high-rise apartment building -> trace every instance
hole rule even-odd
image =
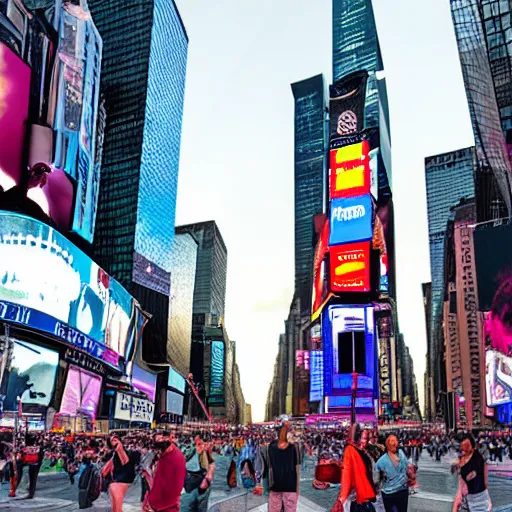
[[[431,285],[431,305],[428,347],[429,362],[427,363],[433,388],[432,392],[435,397],[446,388],[446,384],[443,380],[444,372],[440,370],[444,367],[443,356],[442,311],[445,285],[444,272],[445,265],[444,258],[444,251],[447,223],[451,214],[451,208],[456,206],[462,198],[468,200],[475,197],[474,174],[474,148],[470,147],[451,152],[426,158],[425,165],[430,253]]]
[[[205,325],[215,326],[222,321],[225,311],[226,284],[227,274],[227,249],[215,221],[209,221],[176,227],[176,234],[190,233],[197,242],[198,246],[193,305],[194,325]]]
[[[451,0],[451,8],[468,102],[476,145],[476,173],[475,177],[477,216],[477,221],[485,221],[503,217],[512,213],[511,187],[512,171],[509,146],[512,141],[512,73],[511,69],[512,47],[510,40],[512,7],[510,1],[490,0]]]
[[[295,289],[300,299],[302,316],[310,316],[313,272],[314,244],[314,216],[323,213],[324,205],[325,147],[325,89],[323,75],[318,75],[291,85],[295,103],[295,127],[294,131],[295,149]]]
[[[91,0],[90,7],[96,25],[105,42],[103,53],[101,90],[104,96],[107,119],[105,132],[95,246],[95,252],[100,263],[129,289],[134,282],[166,296],[170,293],[171,254],[174,237],[175,210],[188,45],[188,38],[174,0],[138,0],[121,4],[113,0]]]

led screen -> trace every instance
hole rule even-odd
[[[181,393],[185,393],[185,379],[177,372],[171,367],[169,367],[168,383],[168,387],[174,388],[175,389]]]
[[[212,341],[211,348],[211,372],[210,393],[209,402],[212,404],[220,404],[224,403],[224,379],[225,357],[225,349],[223,341]]]
[[[57,369],[59,362],[59,356],[57,352],[34,344],[18,340],[7,342],[9,349],[2,354],[2,377],[1,388],[7,390],[3,403],[3,411],[17,410],[17,397],[20,396],[23,404],[47,407],[51,400],[53,394]]]
[[[370,193],[370,185],[371,177],[370,172],[369,141],[365,140],[359,143],[330,150],[330,199],[346,197],[365,195]]]
[[[320,401],[323,399],[323,351],[321,350],[310,351],[310,398],[309,398],[311,402]]]
[[[31,73],[29,68],[15,53],[2,43],[0,43],[0,193],[20,184],[22,169],[22,157],[28,111]]]
[[[184,399],[183,395],[171,391],[167,391],[167,412],[172,413],[179,415],[183,415],[183,403]]]
[[[25,325],[52,334],[113,366],[119,365],[119,355],[128,359],[131,355],[135,337],[138,332],[141,314],[133,299],[121,285],[111,278],[87,256],[54,229],[34,219],[6,212],[0,212],[0,319]]]
[[[325,257],[329,249],[328,245],[329,239],[329,220],[325,219],[315,251],[313,272],[314,276],[312,294],[312,317],[316,317],[319,313],[321,307],[327,298],[328,289],[327,284],[326,273]]]
[[[81,415],[85,415],[93,419],[95,418],[101,390],[102,378],[97,375],[70,364],[59,413],[72,416]]]
[[[332,247],[330,249],[330,285],[331,291],[335,293],[344,292],[366,292],[370,291],[370,242],[361,242],[363,243],[348,244]]]
[[[155,400],[157,377],[157,375],[151,373],[134,364],[132,374],[132,385],[137,389],[142,392],[146,394],[153,403]]]
[[[114,417],[117,419],[130,422],[137,422],[150,423],[153,421],[154,411],[154,403],[148,400],[133,396],[119,391],[116,396],[115,410]]]
[[[490,407],[494,407],[512,402],[512,357],[507,357],[500,352],[493,350],[486,350],[486,382],[487,404]]]
[[[372,226],[372,200],[369,194],[368,195],[346,198],[332,199],[331,204],[330,231],[329,246],[361,241],[371,240],[373,235]]]

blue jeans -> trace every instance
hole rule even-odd
[[[208,508],[208,504],[209,498],[211,491],[211,487],[205,492],[201,494],[199,493],[200,489],[198,488],[189,493],[183,493],[181,497],[180,508],[181,512],[207,512]]]

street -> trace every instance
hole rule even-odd
[[[11,499],[7,497],[8,485],[3,483],[0,492],[0,510],[63,511],[78,510],[77,499],[77,485],[71,486],[65,473],[41,474],[38,483],[35,500],[25,500],[25,483],[21,484],[19,498]],[[409,504],[409,512],[450,512],[453,498],[456,492],[457,482],[455,477],[451,475],[449,462],[445,460],[439,464],[425,453],[420,461],[418,476],[419,488],[417,494],[412,495]],[[226,475],[231,458],[216,456],[217,468],[210,501],[210,512],[241,512],[247,511],[263,512],[267,510],[265,496],[248,495],[240,488],[230,491],[226,491]],[[313,461],[307,460],[301,479],[301,498],[298,512],[317,512],[330,510],[339,491],[336,487],[322,491],[316,490],[311,486],[314,468]],[[512,512],[512,463],[508,461],[498,466],[490,466],[489,487],[494,510],[501,512]],[[130,489],[123,510],[127,512],[140,511],[140,487],[138,479]],[[89,510],[105,512],[110,510],[108,499],[103,494]]]

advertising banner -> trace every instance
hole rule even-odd
[[[451,312],[450,304],[449,300],[444,303],[443,314],[443,320],[446,351],[447,392],[456,392],[459,396],[463,394],[462,372],[461,353],[459,340],[458,317],[455,307]],[[456,291],[454,283],[449,283],[448,291],[450,296]]]
[[[184,399],[183,395],[171,391],[167,391],[166,402],[167,412],[179,415],[183,415],[183,409]]]
[[[312,301],[312,319],[316,318],[321,310],[322,306],[327,299],[328,293],[328,282],[326,274],[326,269],[325,258],[329,248],[329,220],[325,219],[316,248],[315,252],[313,270],[314,278],[313,278]]]
[[[17,396],[21,397],[22,404],[46,407],[50,404],[54,390],[56,374],[59,362],[59,354],[55,351],[27,342],[10,338],[5,343],[5,348],[1,356],[1,364],[0,389],[4,390],[5,395],[0,396],[2,403],[1,411],[17,411]]]
[[[110,277],[87,256],[62,235],[47,225],[31,218],[16,214],[0,211],[0,319],[23,325],[33,329],[46,332],[82,350],[114,367],[120,368],[120,357],[127,359],[131,357],[135,342],[141,331],[141,311],[129,293],[116,281]]]
[[[482,419],[482,396],[480,368],[481,355],[483,355],[483,350],[480,343],[477,287],[473,240],[473,228],[469,227],[466,220],[456,221],[454,233],[456,265],[456,272],[457,306],[464,395],[466,399],[466,406],[468,426],[479,425]]]
[[[370,283],[370,242],[362,242],[360,243],[348,244],[332,247],[330,250],[330,285],[331,291],[335,293],[344,292],[369,292],[371,288]]]
[[[390,363],[390,339],[391,338],[379,335],[379,394],[381,402],[389,402],[391,399],[391,386]]]
[[[309,398],[310,402],[314,402],[323,400],[323,350],[315,350],[310,352],[310,393]]]
[[[167,382],[168,387],[174,388],[181,393],[185,393],[185,387],[186,383],[184,378],[175,370],[171,367],[169,367],[168,384]]]
[[[0,193],[20,185],[22,174],[22,159],[28,113],[31,73],[30,67],[23,62],[15,53],[4,44],[0,42]]]
[[[330,87],[330,137],[331,143],[335,140],[341,137],[359,132],[364,129],[365,115],[366,87],[369,74],[365,71],[359,71],[348,75],[339,80]]]
[[[61,402],[60,414],[69,415],[73,417],[84,415],[93,419],[95,418],[99,401],[102,381],[101,377],[78,367],[70,365],[68,369],[68,373],[64,390]]]
[[[295,383],[296,387],[295,391],[296,403],[296,414],[301,415],[301,416],[307,413],[309,409],[309,394],[310,388],[309,383],[310,361],[310,353],[306,350],[296,350],[296,357]]]
[[[492,349],[486,351],[486,386],[487,406],[494,407],[510,403],[512,403],[512,357],[507,357],[500,352]]]
[[[148,400],[130,395],[119,391],[116,395],[114,418],[122,421],[152,423],[154,414],[154,403]]]
[[[136,365],[133,365],[132,376],[132,383],[133,387],[142,392],[146,394],[151,402],[155,402],[156,390],[157,379],[157,375],[156,375],[145,370]]]
[[[371,177],[369,152],[370,148],[369,141],[365,140],[360,143],[336,149],[331,149],[330,154],[330,177],[329,181],[330,189],[330,199],[356,196],[370,194]]]
[[[368,195],[346,198],[332,199],[331,204],[330,235],[329,242],[329,246],[362,241],[371,240],[373,235],[372,216],[372,200],[369,194]]]
[[[213,405],[220,405],[224,404],[224,384],[225,362],[225,347],[223,341],[212,341],[211,346],[211,377],[210,384],[209,403]]]

